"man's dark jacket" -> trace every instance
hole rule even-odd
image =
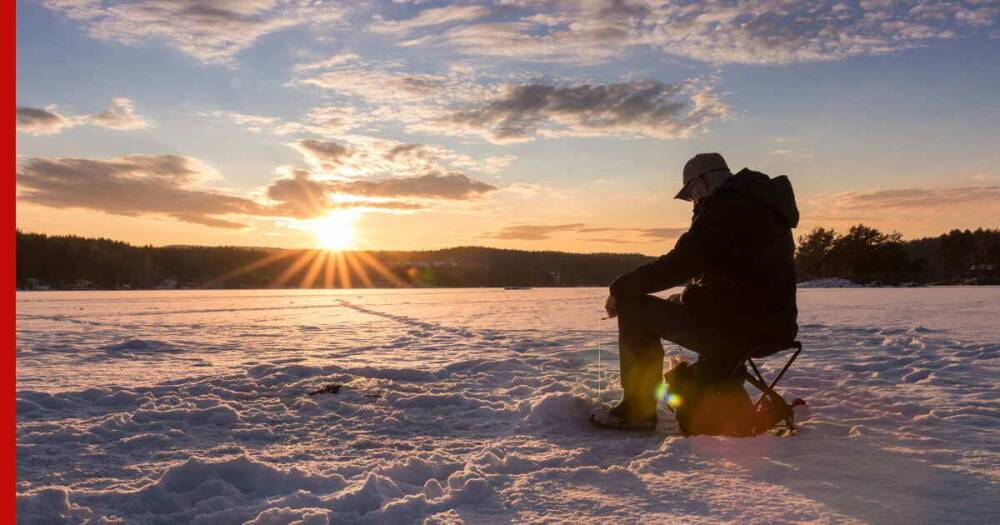
[[[611,294],[620,300],[664,290],[693,280],[683,293],[682,302],[693,311],[706,344],[720,344],[741,346],[768,341],[789,341],[797,334],[797,319],[793,229],[800,219],[791,185],[786,176],[771,178],[762,173],[744,169],[730,178],[696,206],[690,229],[680,237],[671,252],[620,277],[611,286]]]

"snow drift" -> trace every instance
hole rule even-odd
[[[1000,408],[995,382],[1000,370],[1000,294],[996,288],[804,290],[800,293],[802,355],[782,384],[790,396],[807,398],[810,407],[799,414],[801,433],[793,438],[681,438],[666,410],[655,435],[628,435],[595,430],[585,420],[595,403],[616,399],[617,363],[614,326],[598,321],[604,290],[535,290],[513,294],[498,290],[133,292],[128,303],[107,300],[106,292],[28,293],[18,295],[17,503],[20,522],[34,524],[191,523],[272,525],[349,523],[646,522],[1000,523]],[[327,384],[344,384],[337,394],[306,395]]]

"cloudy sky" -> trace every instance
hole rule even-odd
[[[280,0],[18,0],[17,7],[18,226],[25,231],[110,237],[136,243],[314,247],[329,224],[352,229],[350,247],[365,249],[418,249],[465,245],[580,251],[664,252],[690,221],[691,205],[674,199],[684,161],[699,151],[724,153],[734,171],[744,167],[792,178],[803,215],[800,234],[818,225],[841,228],[861,222],[914,237],[938,234],[953,228],[1000,227],[1000,6],[994,1],[895,0],[809,1],[498,0],[491,2]]]

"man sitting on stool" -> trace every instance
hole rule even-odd
[[[625,430],[648,430],[656,427],[658,399],[663,395],[663,338],[695,352],[700,356],[695,365],[670,372],[684,376],[684,381],[742,393],[738,402],[743,406],[743,361],[749,348],[760,342],[793,340],[797,333],[797,318],[793,236],[791,231],[800,219],[791,185],[786,176],[772,177],[745,168],[733,176],[721,154],[704,152],[689,160],[683,170],[683,187],[675,198],[691,201],[694,205],[692,224],[669,253],[615,279],[605,306],[608,316],[618,318],[620,371],[623,399],[606,413],[595,414],[592,421],[602,427]],[[721,419],[735,415],[717,405],[701,416],[709,433],[729,433]],[[665,300],[650,294],[690,282],[682,293]],[[708,410],[714,403],[704,403],[700,410]]]

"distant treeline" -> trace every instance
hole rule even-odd
[[[856,225],[843,235],[831,229],[819,228],[799,237],[796,255],[796,264],[799,281],[821,278],[844,278],[861,284],[1000,284],[1000,229],[954,230],[936,237],[904,241],[898,232],[885,233],[865,225]]]
[[[17,287],[22,288],[85,289],[160,288],[377,287],[416,286],[441,287],[571,286],[606,285],[620,274],[652,259],[638,254],[577,254],[548,251],[528,251],[475,247],[461,247],[428,251],[325,252],[314,250],[289,250],[265,248],[185,246],[137,247],[120,241],[27,233],[17,231]]]
[[[576,286],[604,286],[623,273],[653,258],[637,254],[579,254],[545,251],[529,251],[474,247],[464,247],[427,251],[325,252],[313,250],[290,250],[266,248],[185,246],[138,247],[114,240],[17,232],[17,287],[31,289],[146,289],[150,288],[387,287],[410,286],[445,287]],[[898,233],[885,233],[860,224],[843,234],[821,227],[799,237],[796,261],[799,281],[833,276],[867,284],[934,283],[1000,284],[1000,229],[954,230],[938,237],[904,241]]]

